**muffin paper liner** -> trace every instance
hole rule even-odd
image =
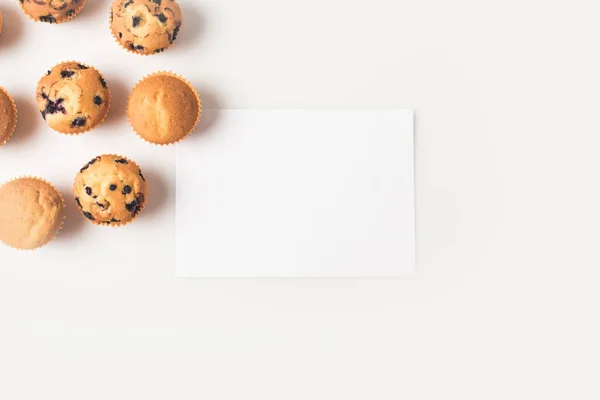
[[[127,113],[129,122],[131,126],[134,131],[140,138],[146,142],[158,147],[169,146],[174,145],[182,141],[188,137],[196,129],[202,115],[202,103],[199,94],[190,82],[182,76],[174,73],[171,71],[159,71],[154,73],[146,75],[138,81],[131,91],[130,95],[127,102]],[[131,120],[129,116],[129,104],[132,96],[136,88],[145,80],[155,76],[168,76],[176,78],[182,81],[192,90],[196,97],[198,104],[198,113],[194,125],[186,135],[176,141],[170,143],[164,144],[159,144],[149,141],[140,135],[135,129]]]
[[[115,34],[112,29],[113,15],[112,4],[112,0],[111,1],[111,9],[109,13],[109,30],[115,41],[120,47],[124,49],[128,52],[132,54],[144,56],[151,56],[159,54],[171,48],[175,45],[176,41],[173,41],[169,46],[164,48],[161,52],[157,53],[153,52],[154,53],[143,53],[131,50],[131,49],[123,44]]]
[[[82,0],[79,8],[76,8],[76,12],[71,16],[67,16],[67,18],[61,21],[57,21],[53,23],[49,23],[38,20],[31,16],[25,9],[23,3],[19,0],[19,4],[22,10],[27,17],[31,20],[35,22],[50,24],[56,25],[68,22],[75,18],[81,12],[85,5],[87,0]]]
[[[49,244],[56,239],[60,232],[64,226],[64,222],[66,218],[66,206],[64,198],[61,192],[53,185],[45,179],[35,176],[19,176],[7,181],[3,183],[0,187],[2,187],[7,184],[21,179],[33,179],[45,183],[54,189],[59,196],[61,200],[63,207],[63,217],[60,225],[55,234],[47,243],[40,246],[36,248],[30,249],[24,249],[16,247],[4,242],[1,242],[5,245],[16,250],[24,252],[32,252],[38,250],[43,247]]]
[[[133,223],[142,213],[149,201],[150,193],[150,186],[149,182],[145,179],[146,185],[146,193],[144,193],[144,203],[141,207],[139,213],[130,220],[126,222],[112,223],[109,224],[100,222],[95,220],[94,221],[90,220],[84,216],[82,210],[80,209],[81,216],[87,220],[90,223],[97,226],[117,228]],[[134,161],[124,156],[116,154],[103,154],[98,157],[110,156],[115,157],[126,160],[130,163],[135,164],[141,171],[141,167]],[[75,188],[75,180],[73,186],[73,194],[76,199],[78,197]]]
[[[12,105],[14,116],[14,123],[11,131],[8,136],[4,141],[0,142],[0,147],[1,147],[9,141],[12,137],[16,129],[17,124],[18,120],[18,113],[16,105],[13,98],[12,97],[7,90],[0,86],[0,92],[2,92],[6,94]]]
[[[80,132],[62,132],[55,129],[46,123],[47,126],[54,131],[64,135],[74,136],[78,136],[89,132],[103,123],[107,117],[110,112],[112,103],[112,97],[109,85],[107,82],[108,98],[108,107],[106,112],[102,119],[96,124],[87,128],[87,129]],[[88,64],[73,60],[69,60],[67,61],[62,61],[58,63],[51,67],[51,70],[58,66],[62,64],[69,63],[75,63],[83,65],[97,72],[102,79],[105,80],[103,76],[98,69]],[[37,94],[40,88],[39,87],[40,85],[38,80],[38,84],[36,87],[36,108],[37,106]],[[43,79],[43,77],[39,80]]]

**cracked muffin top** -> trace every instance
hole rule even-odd
[[[65,214],[65,208],[63,199],[59,192],[50,184],[37,178],[21,178],[7,183],[0,187],[0,240],[11,247],[24,250],[36,249],[45,245],[55,238],[62,226]]]
[[[120,156],[112,155],[103,155],[95,158],[83,167],[77,175],[74,185],[74,194],[76,198],[76,202],[84,216],[93,223],[117,226],[123,225],[134,220],[143,209],[148,200],[149,187],[141,170],[136,163]]]
[[[146,55],[159,53],[170,47],[177,38],[182,22],[182,15],[180,7],[175,0],[113,0],[110,17],[111,29],[115,38],[122,47],[133,52]]]
[[[128,103],[128,112],[130,123],[137,134],[146,141],[160,145],[173,144],[183,139],[192,132],[200,117],[201,103],[197,93],[190,84],[182,78],[166,73],[159,73],[148,77],[139,82],[130,95]]]
[[[105,81],[100,73],[95,68],[76,62],[66,62],[58,65],[51,69],[39,82],[36,93],[36,101],[42,116],[51,128],[61,133],[68,134],[77,134],[85,132],[99,125],[107,115],[110,105],[110,92]]]
[[[83,8],[87,0],[19,0],[19,1],[24,12],[35,21],[51,23],[60,23],[68,21],[74,18]]]
[[[7,142],[11,137],[16,127],[17,117],[16,108],[14,104],[13,100],[10,96],[7,91],[0,87],[0,146]]]

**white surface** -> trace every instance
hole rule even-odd
[[[410,110],[368,111],[327,110],[323,111],[207,110],[204,116],[214,122],[203,133],[177,147],[176,268],[178,277],[389,277],[413,276],[415,271],[414,163],[413,114]]]
[[[154,58],[139,58],[119,50],[105,31],[109,0],[90,0],[81,16],[63,27],[34,25],[20,15],[15,1],[0,0],[5,30],[0,36],[0,83],[19,96],[24,109],[41,73],[61,58],[77,58],[97,65],[116,89],[121,107],[128,90],[142,73],[169,67],[193,78],[209,108],[411,108],[416,110],[417,279],[405,280],[176,280],[162,253],[173,252],[173,244],[131,246],[131,251],[154,254],[155,263],[121,262],[107,249],[105,266],[90,269],[84,256],[75,269],[33,264],[12,265],[0,260],[0,399],[235,399],[381,399],[597,399],[600,349],[598,317],[600,271],[600,193],[598,189],[600,110],[599,2],[588,0],[566,2],[454,0],[373,1],[335,0],[185,0],[186,16],[200,26],[184,25],[176,47]],[[24,137],[33,124],[36,135],[49,134],[33,110],[31,122],[19,131]],[[128,127],[115,124],[97,134],[112,137],[131,135]],[[0,149],[0,159],[17,144]],[[54,155],[61,157],[61,148],[53,146]]]

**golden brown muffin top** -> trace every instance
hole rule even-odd
[[[6,90],[0,87],[0,146],[2,146],[12,135],[16,127],[17,118],[16,109],[14,103],[12,99]]]
[[[130,121],[137,134],[149,142],[162,145],[175,143],[181,140],[191,133],[200,117],[201,105],[199,97],[190,84],[181,78],[165,74],[157,74],[144,79],[133,89],[128,102],[128,112]]]
[[[176,0],[114,0],[111,9],[111,30],[116,40],[125,48],[133,52],[146,55],[159,53],[170,47],[176,39],[182,24],[182,12]]]
[[[51,23],[60,23],[68,21],[76,16],[83,8],[87,0],[19,0],[23,11],[36,21]]]
[[[59,192],[50,184],[35,178],[21,178],[10,182],[0,187],[0,240],[10,246],[18,249],[29,250],[38,248],[50,242],[58,233],[62,226],[65,213],[63,200]]]
[[[51,69],[39,82],[36,93],[36,99],[39,110],[49,126],[56,131],[67,134],[77,134],[85,132],[93,128],[102,122],[108,113],[110,105],[110,92],[103,77],[95,68],[76,62],[64,62]]]
[[[138,214],[142,211],[148,199],[149,187],[138,165],[134,162],[120,156],[112,155],[103,155],[93,159],[81,169],[76,178],[74,185],[74,194],[78,205],[86,218],[96,224],[121,225],[133,221]]]

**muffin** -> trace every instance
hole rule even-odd
[[[148,199],[149,187],[141,170],[136,163],[120,156],[114,155],[103,155],[95,158],[83,167],[77,175],[74,184],[74,193],[76,202],[84,216],[93,223],[97,225],[104,225],[121,226],[133,221],[146,205]]]
[[[89,131],[101,123],[108,113],[110,106],[110,92],[104,79],[98,70],[87,65],[75,62],[64,62],[51,69],[39,82],[36,92],[36,101],[42,116],[51,128],[63,134],[78,134]]]
[[[22,9],[32,20],[41,22],[54,23],[61,23],[66,22],[74,18],[83,8],[85,6],[86,0],[19,0]]]
[[[8,141],[12,136],[16,127],[17,119],[17,110],[14,101],[4,88],[0,87],[0,147]]]
[[[159,145],[173,144],[182,140],[193,131],[200,118],[201,108],[200,98],[191,84],[181,77],[173,74],[164,72],[146,77],[135,86],[128,100],[128,114],[131,125],[137,134],[146,141]]]
[[[170,47],[177,38],[182,22],[182,15],[180,7],[175,0],[114,0],[111,9],[110,20],[111,30],[117,42],[124,48],[132,52],[145,55],[160,53]]]
[[[2,31],[2,14],[0,11],[0,34]]]
[[[0,240],[10,247],[25,250],[33,250],[45,245],[55,238],[62,227],[65,216],[65,208],[64,201],[60,193],[50,184],[42,179],[26,177],[13,180],[0,187]]]

